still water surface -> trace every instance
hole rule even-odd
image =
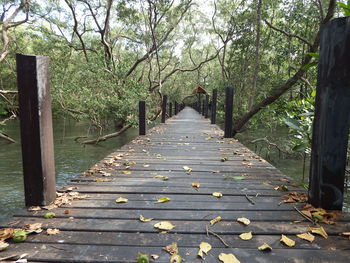
[[[57,184],[62,185],[89,168],[98,161],[102,159],[107,155],[136,137],[138,133],[138,129],[130,129],[120,136],[101,143],[98,145],[80,145],[73,140],[78,136],[86,135],[88,128],[88,123],[71,120],[54,120],[54,137]],[[6,128],[6,133],[19,142],[11,145],[0,139],[0,221],[12,215],[14,211],[24,206],[21,154],[19,139],[19,122],[15,120],[7,123]],[[283,172],[291,177],[297,182],[301,182],[303,177],[303,159],[286,158],[279,155],[277,151],[270,150],[267,154],[266,149],[258,153]],[[268,130],[264,129],[250,130],[238,136],[238,139],[254,151],[255,149],[254,145],[247,143],[255,138],[262,138],[269,134],[268,139],[280,145],[287,142],[288,130],[279,128],[278,129]],[[344,211],[350,212],[350,202],[349,193],[347,193],[345,202]],[[305,180],[307,180],[309,166],[307,159],[305,170]],[[97,131],[89,133],[93,138],[98,136]],[[107,133],[113,131],[104,131]]]

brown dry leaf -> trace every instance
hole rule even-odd
[[[170,255],[178,254],[178,247],[176,242],[173,242],[173,243],[163,248],[163,250],[167,251]]]
[[[262,251],[266,251],[267,252],[272,251],[272,248],[266,243],[264,243],[264,244],[258,247],[258,250]]]
[[[30,224],[26,225],[26,229],[31,230],[36,230],[41,229],[42,225],[42,223],[32,223],[34,224]]]
[[[302,210],[301,213],[311,219],[312,219],[312,215],[310,211],[308,210]]]
[[[219,216],[215,218],[211,220],[210,219],[210,224],[211,226],[217,223],[218,221],[219,223],[222,219],[221,216]]]
[[[118,203],[124,203],[128,202],[128,199],[126,198],[120,197],[116,199],[115,202]]]
[[[167,231],[172,229],[176,227],[170,222],[168,221],[162,221],[160,222],[155,224],[154,227],[160,230],[162,230]]]
[[[128,175],[132,173],[131,171],[126,170],[122,171],[123,174],[127,174]]]
[[[169,197],[167,197],[163,196],[165,197],[160,197],[157,201],[157,203],[163,203],[167,202],[171,200]]]
[[[251,240],[253,238],[251,230],[250,232],[244,233],[243,233],[240,235],[238,236],[243,240]]]
[[[212,171],[212,173],[220,173],[220,171],[219,170],[216,170]]]
[[[209,243],[205,242],[201,242],[199,246],[199,250],[197,254],[197,255],[203,259],[204,259],[204,254],[206,254],[207,256],[208,252],[212,249],[212,247]]]
[[[189,175],[192,171],[192,168],[191,168],[187,166],[183,166],[183,168]]]
[[[9,246],[9,244],[5,242],[1,241],[0,242],[0,252],[6,250]]]
[[[109,179],[101,178],[97,178],[93,180],[96,182],[109,182],[113,180]]]
[[[315,238],[315,236],[308,232],[306,233],[298,234],[296,235],[297,237],[302,239],[305,240],[310,241],[308,242],[313,242]]]
[[[323,227],[320,227],[316,228],[310,227],[310,229],[312,233],[320,235],[326,239],[328,238],[328,234],[326,232]]]
[[[166,181],[170,178],[169,177],[160,175],[156,175],[155,177],[154,175],[154,178],[164,180],[162,181]]]
[[[291,247],[295,246],[295,241],[282,234],[281,237],[280,241],[289,247]]]
[[[215,197],[220,198],[224,195],[222,193],[218,192],[214,192],[211,194]]]
[[[56,235],[60,233],[60,230],[58,229],[54,229],[48,228],[46,232],[47,232],[48,235]]]
[[[280,191],[289,191],[288,187],[285,185],[281,185],[276,187],[273,189]]]
[[[39,206],[32,206],[28,208],[28,211],[37,211],[41,210],[41,207]]]
[[[219,257],[218,255],[219,260],[223,262],[224,263],[240,263],[240,262],[232,253],[228,254],[224,253],[220,253]]]
[[[242,217],[240,218],[238,218],[237,221],[247,226],[248,225],[250,224],[250,220],[248,218]]]
[[[200,183],[198,182],[192,182],[192,187],[197,188],[201,187],[200,186]]]
[[[141,215],[140,214],[139,220],[142,222],[149,222],[153,220],[155,218],[146,218]]]
[[[54,203],[50,204],[46,206],[43,206],[42,209],[49,210],[55,209],[56,208],[60,206],[58,205],[57,205]]]
[[[11,238],[14,231],[14,229],[12,228],[2,228],[4,229],[0,229],[0,242],[1,242],[9,238]]]

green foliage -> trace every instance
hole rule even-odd
[[[344,16],[350,16],[350,0],[348,0],[346,4],[341,2],[337,2],[338,6],[340,7],[342,11]]]

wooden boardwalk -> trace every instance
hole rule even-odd
[[[169,262],[169,254],[162,248],[177,241],[179,252],[188,263],[197,262],[220,262],[217,256],[221,253],[233,253],[240,262],[277,262],[350,262],[350,239],[339,234],[350,231],[350,218],[348,214],[340,215],[334,225],[321,224],[329,235],[328,240],[317,235],[312,243],[298,238],[296,234],[308,232],[310,226],[315,227],[295,210],[294,205],[301,210],[304,204],[284,203],[282,195],[288,193],[273,189],[285,184],[290,191],[303,192],[302,187],[296,187],[290,179],[235,140],[222,138],[222,131],[190,108],[185,108],[181,113],[151,130],[147,136],[140,137],[104,159],[82,176],[74,180],[60,191],[77,191],[82,195],[88,196],[51,210],[57,216],[51,220],[42,218],[48,210],[30,211],[19,211],[8,223],[13,227],[23,227],[27,224],[42,223],[42,229],[55,228],[61,231],[55,235],[47,235],[45,230],[39,234],[30,235],[25,243],[11,244],[6,251],[0,252],[0,258],[15,254],[28,253],[27,262],[136,262],[137,252],[160,255],[154,262]],[[197,257],[199,242],[209,242],[212,247],[204,261]],[[166,233],[155,228],[154,224],[162,221],[169,221],[176,227]],[[288,247],[280,242],[282,234],[296,241],[295,247]],[[239,234],[252,231],[253,238],[247,241],[240,239]],[[267,242],[272,248],[272,252],[262,252],[257,248]],[[251,223],[246,227],[236,220],[242,217],[250,219]],[[157,203],[158,198],[168,196],[171,201],[164,203]],[[219,216],[223,219],[211,227],[209,221]],[[127,198],[129,202],[117,204],[115,200],[120,197]],[[144,223],[139,220],[140,215],[154,220]],[[213,197],[212,192],[219,192],[223,194],[222,198]],[[201,183],[198,188],[192,186],[192,182]],[[185,171],[189,167],[193,171]],[[225,247],[222,240],[229,246]]]

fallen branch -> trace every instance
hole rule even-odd
[[[104,141],[111,138],[116,137],[123,133],[124,132],[128,129],[132,127],[132,125],[131,124],[127,124],[117,132],[105,135],[96,139],[92,140],[87,140],[80,143],[85,144],[96,144],[102,141]]]
[[[255,201],[250,197],[246,194],[245,195],[246,199],[253,205],[255,205]]]
[[[12,143],[16,143],[16,141],[7,135],[3,133],[0,132],[0,138],[1,138],[8,141]]]
[[[18,92],[19,91],[11,90],[0,90],[0,94],[17,94]]]
[[[225,246],[227,249],[229,246],[219,235],[212,231],[208,229],[208,225],[206,225],[206,231],[208,235],[208,233],[214,236],[220,240]]]
[[[307,216],[302,213],[295,205],[294,208],[301,216],[302,216],[313,224],[315,225],[316,223],[311,219]]]

